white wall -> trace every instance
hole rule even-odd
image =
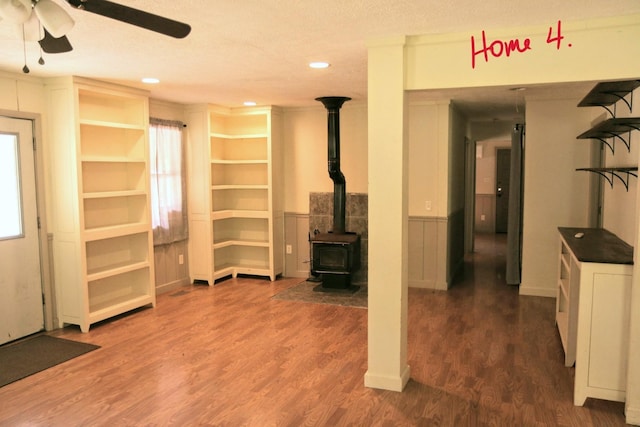
[[[557,226],[588,227],[589,179],[588,173],[574,171],[578,168],[590,166],[590,141],[575,139],[579,134],[590,127],[592,112],[584,108],[575,108],[580,99],[555,101],[531,101],[527,103],[526,118],[526,137],[525,141],[523,243],[522,281],[520,287],[520,293],[524,295],[555,296],[557,275],[557,245],[558,235]]]

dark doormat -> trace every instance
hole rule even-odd
[[[318,292],[313,290],[319,284],[316,282],[304,281],[299,284],[293,286],[278,293],[271,298],[281,300],[299,301],[304,302],[345,306],[361,308],[367,308],[368,297],[367,286],[361,286],[356,292],[332,292],[328,291]]]
[[[1,387],[81,355],[99,348],[99,346],[43,335],[38,335],[0,346],[0,387]]]

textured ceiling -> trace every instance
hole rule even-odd
[[[640,13],[640,0],[540,0],[536,1],[418,0],[182,0],[121,0],[116,2],[188,23],[192,26],[192,33],[185,39],[175,39],[72,8],[61,0],[54,0],[67,9],[77,23],[68,36],[74,48],[73,52],[45,56],[46,65],[37,64],[40,53],[36,42],[26,43],[26,60],[33,76],[76,75],[117,82],[138,87],[140,78],[151,75],[162,80],[159,85],[147,86],[154,98],[184,103],[212,103],[237,107],[247,100],[283,106],[315,105],[314,97],[330,95],[350,96],[356,101],[365,101],[367,92],[367,41],[375,38],[400,35],[446,33],[545,24],[559,20],[569,21]],[[25,61],[21,36],[9,22],[0,21],[0,70],[20,73]],[[470,111],[487,111],[487,102],[503,104],[510,110],[515,109],[514,93],[506,88],[495,88],[490,90],[454,91],[457,101]],[[328,70],[308,69],[308,62],[323,59],[333,64]],[[443,91],[419,95],[425,98],[450,96]]]

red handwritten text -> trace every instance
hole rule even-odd
[[[498,58],[502,56],[510,57],[515,53],[523,53],[532,49],[532,42],[530,38],[516,38],[508,40],[497,39],[492,41],[487,39],[485,31],[483,29],[481,39],[478,43],[475,37],[471,35],[471,65],[475,70],[478,58],[483,59],[486,64],[492,58]],[[561,22],[559,19],[555,26],[550,26],[547,33],[546,42],[547,45],[555,45],[556,50],[560,50],[562,46],[572,47],[572,44],[565,41],[565,37],[562,33],[562,27]]]
[[[504,53],[508,58],[514,52],[523,53],[526,51],[531,49],[531,41],[528,37],[522,41],[518,39],[512,39],[507,41],[499,40],[495,40],[490,43],[488,43],[485,32],[483,29],[481,47],[477,49],[474,36],[471,37],[472,68],[475,68],[477,55],[483,55],[485,63],[489,61],[490,56],[496,58],[501,57]]]
[[[564,38],[562,34],[561,22],[560,19],[557,23],[556,34],[554,37],[553,32],[553,27],[549,27],[549,28],[546,41],[548,45],[549,44],[555,42],[556,46],[556,49],[559,50],[561,46],[561,43]],[[568,44],[569,47],[571,47],[571,44]]]

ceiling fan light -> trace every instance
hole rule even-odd
[[[31,0],[0,0],[0,16],[12,22],[17,24],[21,24],[25,22],[29,17],[31,13]]]
[[[39,0],[34,7],[35,13],[46,30],[55,38],[59,38],[65,35],[70,31],[74,24],[74,22],[70,15],[61,7],[51,0]]]

